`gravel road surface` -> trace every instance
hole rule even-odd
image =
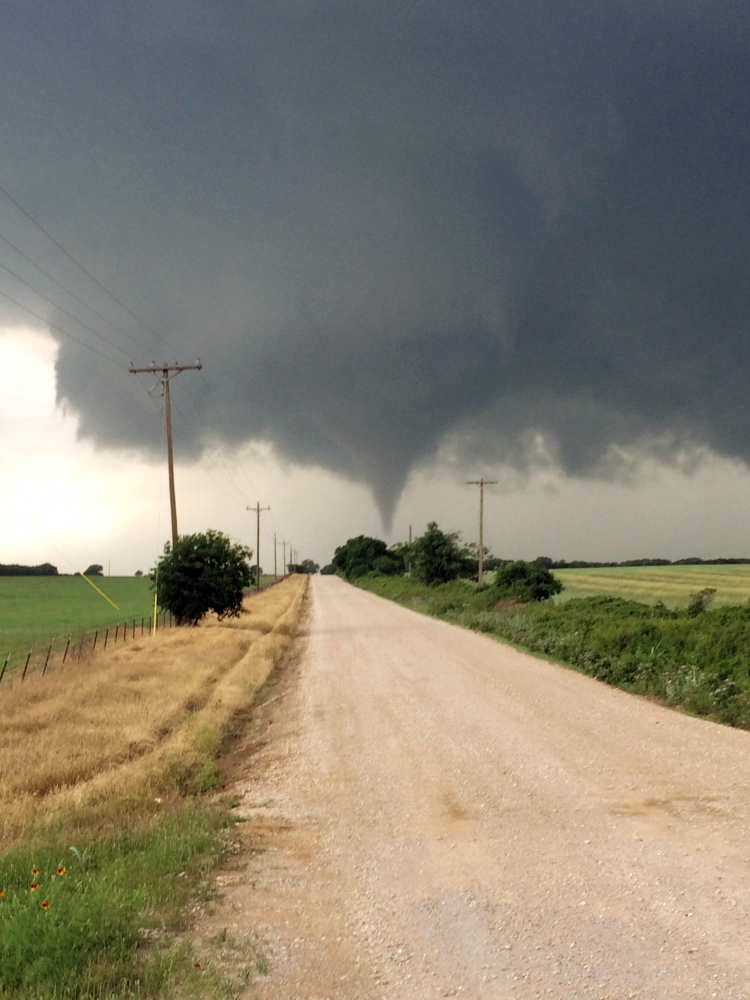
[[[253,856],[244,872],[226,878],[225,914],[231,911],[233,927],[257,930],[270,957],[270,971],[246,995],[271,1000],[418,1000],[452,996],[484,1000],[510,998],[750,999],[750,734],[680,715],[480,636],[406,610],[330,577],[314,578],[306,649],[268,707],[264,739],[238,785],[248,831],[262,838],[266,851]]]

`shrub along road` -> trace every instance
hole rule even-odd
[[[252,856],[246,871],[228,879],[226,900],[214,919],[232,929],[256,929],[271,949],[270,974],[252,995],[266,998],[419,1000],[450,995],[478,998],[596,997],[659,1000],[736,1000],[750,996],[748,841],[750,734],[679,714],[475,634],[418,614],[329,577],[314,578],[309,647],[266,707],[268,726],[245,763],[250,773],[236,784],[249,829],[272,849]]]

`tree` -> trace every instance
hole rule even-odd
[[[91,564],[85,571],[84,576],[103,576],[103,566],[98,564]]]
[[[459,533],[446,533],[440,530],[435,522],[430,522],[425,533],[414,540],[411,549],[411,572],[415,577],[428,585],[439,584],[458,578],[465,566],[464,552],[459,543]]]
[[[143,571],[139,569],[135,572],[135,576],[138,577],[142,577],[143,575]]]
[[[173,548],[169,541],[165,546],[164,554],[150,575],[160,606],[170,611],[178,624],[196,625],[210,611],[214,611],[220,620],[226,617],[238,617],[242,609],[243,590],[252,580],[250,561],[253,552],[221,532],[210,529],[203,533],[179,536]]]
[[[547,567],[521,560],[506,564],[496,571],[495,582],[492,588],[493,598],[511,600],[525,603],[544,600],[562,591],[563,585],[560,580],[554,577]]]
[[[354,579],[372,572],[377,572],[387,575],[395,575],[403,572],[404,567],[403,560],[398,554],[389,549],[383,540],[361,535],[350,539],[335,550],[332,563],[336,571],[348,579]]]
[[[308,574],[313,575],[317,573],[320,569],[319,565],[309,558],[297,564],[290,564],[288,568],[290,573]]]

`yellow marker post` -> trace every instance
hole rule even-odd
[[[120,610],[118,605],[116,604],[101,590],[82,572],[79,569],[78,574],[88,583],[117,610]]]

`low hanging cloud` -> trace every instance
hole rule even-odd
[[[22,203],[36,207],[155,330],[166,331],[170,348],[141,328],[144,353],[122,341],[135,363],[202,358],[214,395],[208,399],[198,382],[190,390],[194,429],[177,443],[185,457],[214,441],[268,440],[289,461],[322,466],[370,486],[387,523],[411,468],[431,461],[448,435],[460,434],[467,461],[533,462],[541,440],[550,458],[571,475],[612,475],[618,454],[658,453],[665,462],[693,447],[750,460],[748,385],[750,293],[750,60],[750,14],[730,2],[478,2],[420,4],[397,2],[156,3],[143,1],[122,14],[72,3],[38,35],[31,102],[49,131],[16,157],[12,181]],[[153,410],[135,380],[67,338],[60,338],[58,391],[81,415],[81,432],[103,444],[155,448]],[[72,55],[65,43],[85,10],[97,20]],[[1,73],[24,72],[16,52]]]

